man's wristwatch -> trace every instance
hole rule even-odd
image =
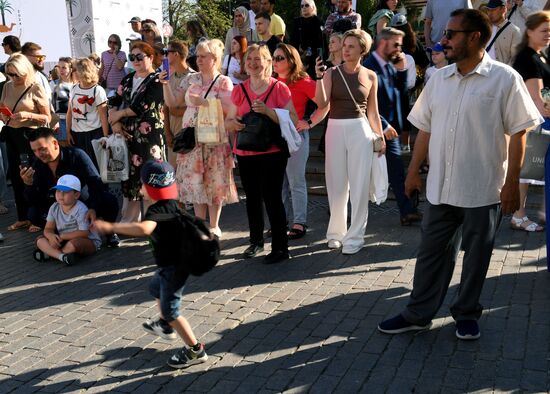
[[[307,122],[309,126],[309,128],[312,128],[313,127],[313,123],[311,119],[308,119]]]

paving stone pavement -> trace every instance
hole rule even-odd
[[[118,250],[104,250],[70,268],[51,262],[39,264],[30,257],[35,236],[23,231],[4,233],[6,239],[0,246],[0,393],[63,392],[169,393],[190,392],[231,393],[311,392],[316,393],[379,393],[549,392],[550,276],[546,269],[545,235],[511,231],[504,220],[500,230],[483,293],[484,314],[480,320],[482,335],[479,341],[458,342],[448,307],[457,289],[461,270],[458,264],[447,299],[428,332],[390,336],[376,332],[377,322],[402,310],[410,291],[419,236],[419,227],[400,227],[394,201],[371,209],[366,236],[367,247],[352,257],[325,248],[324,235],[328,219],[326,198],[311,198],[309,206],[309,231],[305,239],[291,242],[292,260],[273,266],[261,265],[261,258],[241,261],[240,256],[247,245],[246,216],[243,202],[225,207],[222,214],[223,258],[220,264],[205,276],[188,280],[181,312],[187,317],[209,353],[208,363],[177,372],[164,364],[179,344],[168,342],[143,332],[141,322],[158,315],[146,288],[155,267],[144,239],[125,239]],[[14,211],[0,217],[1,230],[14,220]]]

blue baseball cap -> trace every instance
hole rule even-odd
[[[506,1],[504,0],[490,0],[486,6],[487,9],[494,9],[500,7],[506,6]]]
[[[440,42],[437,42],[437,43],[432,46],[434,47],[428,48],[428,52],[444,52],[444,48]]]
[[[149,196],[156,201],[172,199],[177,199],[178,195],[177,186],[175,182],[175,169],[168,163],[161,160],[148,160],[143,166],[140,173],[142,181]]]
[[[60,177],[56,185],[50,189],[55,190],[59,190],[65,192],[73,191],[80,192],[81,190],[81,183],[77,177],[73,175],[64,175]]]

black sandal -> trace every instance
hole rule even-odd
[[[296,225],[302,226],[302,229],[292,227],[289,231],[288,236],[289,239],[292,240],[299,239],[305,236],[307,232],[307,225],[299,223],[293,224]]]

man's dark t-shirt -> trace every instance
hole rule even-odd
[[[177,215],[180,210],[176,200],[160,200],[151,205],[146,212],[144,220],[156,221],[157,225],[149,239],[155,261],[159,267],[176,266],[178,257],[177,247],[181,242],[181,228],[177,221]],[[155,217],[157,215],[163,215],[162,219]]]
[[[262,41],[268,48],[272,56],[276,49],[277,45],[282,42],[281,39],[274,35],[272,35],[270,39],[266,41]]]

